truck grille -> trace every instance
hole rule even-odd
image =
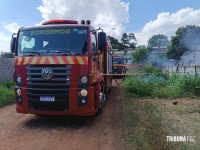
[[[69,108],[69,95],[70,75],[70,66],[68,65],[30,65],[32,66],[27,66],[27,82],[28,90],[27,94],[29,105],[32,110],[62,111],[67,111]],[[41,72],[43,68],[48,68],[52,70],[54,75],[52,79],[48,80],[44,80],[41,75]],[[40,96],[51,96],[55,97],[55,101],[51,102],[46,102],[48,101],[42,102],[40,100]]]

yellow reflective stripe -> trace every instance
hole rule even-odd
[[[42,57],[42,58],[39,64],[44,64],[45,60],[46,60],[46,56]]]
[[[37,57],[34,57],[31,63],[31,64],[35,64],[37,60]]]
[[[24,63],[25,66],[28,62],[29,60],[29,57],[26,57]]]
[[[71,56],[68,56],[66,57],[70,64],[74,64],[74,62]]]
[[[127,65],[119,64],[113,64],[113,66],[125,66]]]
[[[55,63],[52,57],[50,56],[49,55],[48,59],[50,63],[51,64],[55,64]]]
[[[81,57],[79,56],[76,57],[79,63],[80,64],[84,64],[84,63]]]
[[[62,58],[61,56],[57,56],[57,60],[59,61],[59,64],[65,64],[65,63]]]
[[[18,57],[17,62],[18,62],[17,66],[18,64],[19,66],[22,61],[22,57]]]

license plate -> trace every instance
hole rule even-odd
[[[40,101],[45,102],[54,102],[55,101],[55,97],[53,96],[40,96]]]

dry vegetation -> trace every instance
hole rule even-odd
[[[128,98],[125,102],[124,137],[125,141],[126,149],[130,149],[132,150],[136,149],[147,150],[158,150],[162,149],[166,150],[171,149],[169,150],[195,149],[200,149],[200,144],[199,140],[200,130],[199,131],[200,123],[200,103],[198,99],[178,99],[174,100],[166,99],[148,99],[132,98]],[[195,136],[195,143],[189,142],[167,142],[167,136]]]

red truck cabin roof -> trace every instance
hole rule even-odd
[[[48,20],[50,21],[43,22],[42,25],[47,25],[60,24],[78,24],[78,21],[74,20]]]

